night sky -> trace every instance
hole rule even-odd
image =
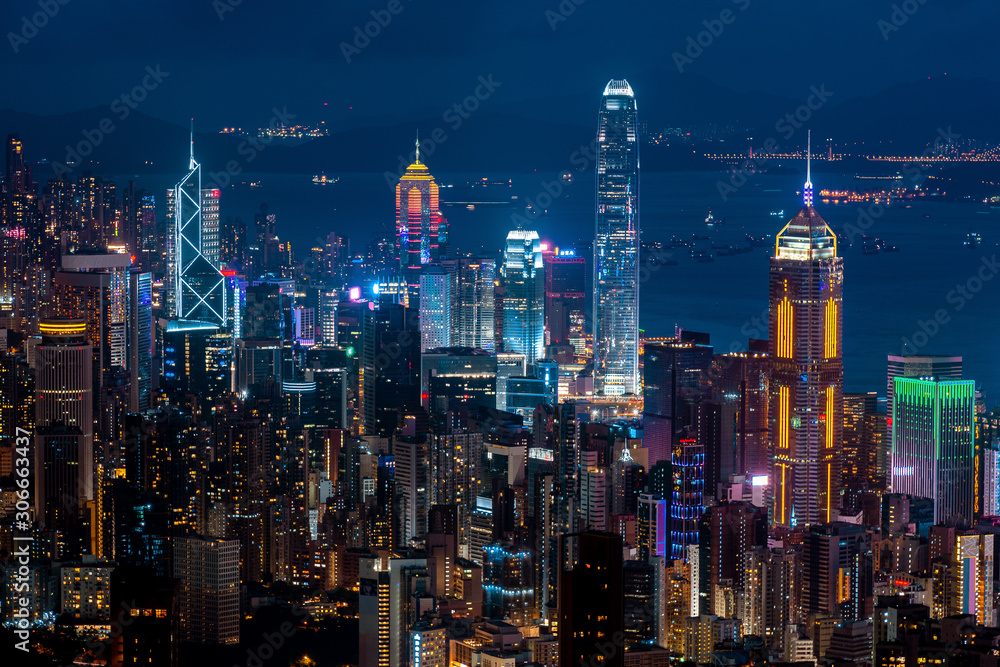
[[[0,7],[0,24],[5,34],[0,63],[4,94],[0,107],[46,115],[106,105],[141,81],[146,67],[159,65],[170,77],[143,102],[142,112],[180,124],[191,115],[206,126],[264,124],[274,106],[300,110],[300,121],[327,120],[334,128],[395,123],[440,110],[472,93],[478,75],[492,75],[505,86],[505,103],[516,104],[600,89],[609,78],[658,70],[677,72],[673,56],[727,10],[730,21],[703,51],[684,71],[738,91],[795,97],[808,85],[822,80],[845,97],[874,94],[900,82],[946,73],[956,77],[997,79],[992,34],[1000,21],[1000,3],[981,1],[908,0],[897,4],[887,1],[794,2],[789,0],[720,0],[659,3],[597,0],[478,2],[432,2],[428,0],[312,1],[204,0],[40,0],[58,9],[51,18],[42,16],[39,0],[5,0]],[[356,29],[373,20],[372,10],[390,20],[364,48],[345,57],[341,43],[353,44]],[[41,29],[25,28],[23,17],[37,14]]]

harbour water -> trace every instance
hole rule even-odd
[[[963,355],[967,378],[977,380],[992,405],[1000,394],[1000,269],[995,260],[1000,251],[1000,211],[980,202],[947,202],[928,198],[899,202],[874,214],[865,232],[900,250],[866,255],[859,234],[852,245],[840,244],[845,267],[844,355],[846,391],[885,391],[886,355],[906,352]],[[672,237],[711,236],[695,244],[715,261],[696,261],[688,248],[666,249],[672,262],[646,266],[641,292],[640,326],[650,335],[670,335],[676,326],[709,333],[717,350],[745,349],[748,337],[766,337],[768,258],[773,251],[773,237],[801,207],[801,174],[756,174],[723,201],[717,184],[729,178],[722,172],[644,173],[641,182],[641,223],[643,243],[668,242]],[[594,179],[589,170],[567,181],[554,174],[435,174],[442,184],[443,211],[450,221],[453,247],[469,252],[497,253],[508,231],[519,223],[536,228],[546,241],[565,247],[588,244],[594,234]],[[246,174],[240,178],[260,182],[261,188],[238,185],[222,191],[221,216],[238,216],[250,222],[263,201],[277,217],[279,234],[302,252],[331,230],[349,236],[352,250],[360,250],[377,228],[392,229],[394,196],[384,174],[337,174],[339,183],[315,186],[310,175]],[[816,208],[836,232],[858,223],[862,204],[824,205],[817,194]],[[823,188],[871,188],[873,181],[856,181],[853,174],[813,174],[817,193]],[[711,245],[747,245],[746,235],[770,237],[767,244],[744,253],[717,256]],[[138,178],[138,184],[158,193],[158,216],[164,215],[161,194],[173,179],[159,176]],[[982,235],[982,246],[970,249],[963,244],[970,230]],[[505,186],[467,187],[485,176],[488,183],[510,183]],[[705,226],[708,211],[725,225]],[[535,205],[526,214],[525,202]]]

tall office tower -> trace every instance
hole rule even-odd
[[[581,451],[579,476],[580,484],[580,516],[582,525],[588,530],[608,531],[610,502],[608,471],[600,462],[599,452],[593,451]]]
[[[931,355],[907,355],[901,356],[889,355],[887,365],[886,424],[884,444],[879,453],[879,470],[884,476],[884,485],[891,485],[892,477],[891,446],[895,384],[895,377],[938,381],[953,380],[963,380],[963,361],[961,356]]]
[[[712,366],[713,350],[704,334],[682,331],[678,340],[662,344],[645,344],[643,359],[644,401],[644,444],[648,450],[648,464],[650,468],[662,461],[669,461],[674,445],[686,427],[697,428],[699,406],[710,396],[710,373]]]
[[[398,412],[402,408],[418,405],[420,400],[419,326],[415,315],[417,310],[394,304],[382,304],[375,309],[363,308],[360,312],[362,331],[362,352],[360,363],[363,374],[359,390],[362,435],[386,435],[396,430]]]
[[[94,458],[93,366],[93,348],[87,341],[87,324],[84,320],[64,319],[47,319],[38,323],[42,341],[36,352],[36,437],[35,464],[36,476],[44,469],[41,458],[45,449],[38,438],[45,429],[59,426],[78,430],[82,437],[76,458],[76,481],[71,487],[62,489],[83,501],[94,498]],[[44,479],[36,479],[37,489],[44,489]],[[36,502],[45,496],[45,492],[37,491]],[[45,508],[36,507],[37,514],[42,515]]]
[[[560,568],[558,590],[559,626],[559,667],[576,667],[581,664],[588,664],[593,656],[604,655],[603,667],[622,667],[624,663],[624,648],[611,643],[615,651],[608,651],[606,645],[624,633],[622,538],[618,535],[591,531],[565,535],[560,538]]]
[[[544,270],[541,244],[537,231],[513,230],[508,233],[503,259],[502,280],[504,290],[503,305],[503,351],[524,354],[528,365],[544,357]]]
[[[842,483],[846,490],[859,491],[885,491],[884,478],[880,473],[879,466],[880,451],[883,447],[884,428],[880,428],[879,422],[885,422],[877,410],[877,392],[866,393],[844,393],[843,471]]]
[[[874,600],[874,565],[871,536],[863,525],[837,523],[812,525],[803,540],[802,551],[801,609],[803,614],[828,614],[836,616],[846,622],[851,622],[871,618]]]
[[[349,241],[348,237],[340,235],[336,232],[331,232],[326,236],[322,254],[321,267],[330,282],[330,287],[337,292],[346,289],[351,261]]]
[[[408,285],[408,298],[411,306],[416,306],[419,287],[419,277],[423,266],[432,262],[447,254],[448,234],[448,223],[440,211],[439,198],[439,187],[425,165],[419,161],[419,145],[418,141],[414,164],[408,166],[395,189],[396,213],[396,256],[399,261],[399,270]]]
[[[457,297],[456,274],[440,266],[430,265],[423,269],[419,277],[419,316],[422,352],[438,348],[452,347],[456,332],[456,315],[455,302]]]
[[[239,613],[239,541],[196,537],[176,537],[174,541],[173,560],[173,577],[180,580],[179,601],[178,605],[180,634],[181,640],[207,644],[239,644]]]
[[[745,591],[744,555],[753,548],[766,545],[768,524],[766,510],[745,502],[735,501],[721,504],[707,509],[710,531],[708,544],[709,562],[707,577],[709,584],[708,610],[724,618],[734,616],[729,596],[732,591]]]
[[[201,165],[194,158],[192,133],[189,171],[175,187],[167,193],[168,222],[167,247],[167,314],[174,319],[204,321],[223,327],[227,327],[228,301],[234,297],[230,292],[228,281],[219,269],[219,189],[201,189]]]
[[[130,374],[130,412],[144,412],[150,408],[150,393],[152,388],[153,328],[152,305],[152,281],[151,274],[147,272],[131,272],[129,276],[129,323],[128,330],[129,336],[127,368]]]
[[[671,460],[673,483],[673,491],[670,510],[671,516],[671,531],[670,535],[671,559],[675,560],[685,558],[691,545],[697,545],[699,541],[698,523],[705,508],[705,446],[693,438],[682,438],[674,445]]]
[[[624,634],[628,643],[655,643],[656,617],[657,613],[656,600],[656,584],[658,563],[630,560],[623,562],[623,584]]]
[[[778,234],[770,269],[769,355],[771,362],[769,414],[773,424],[771,434],[773,459],[771,481],[773,496],[772,522],[782,526],[807,525],[835,520],[840,496],[843,416],[842,313],[843,262],[837,255],[836,236],[813,207],[812,183],[807,168],[803,208]]]
[[[555,442],[554,453],[557,482],[559,486],[557,493],[558,505],[555,518],[559,533],[576,532],[579,513],[579,461],[578,426],[576,416],[576,405],[571,402],[565,402],[554,406],[554,430]]]
[[[741,616],[744,623],[743,634],[763,637],[769,651],[782,652],[785,642],[786,628],[799,622],[799,608],[800,588],[802,573],[799,566],[799,553],[789,549],[771,549],[767,547],[756,547],[744,554],[743,564],[746,580],[744,610]]]
[[[636,520],[636,537],[639,560],[650,561],[659,557],[669,557],[670,545],[670,502],[653,493],[644,493],[639,496]]]
[[[399,529],[403,546],[409,546],[425,537],[432,479],[430,475],[429,446],[423,437],[409,437],[403,436],[394,440],[392,452],[395,457],[395,474],[399,508]]]
[[[486,545],[483,549],[483,566],[482,573],[484,593],[484,616],[491,619],[506,621],[518,627],[530,624],[535,616],[534,608],[533,559],[530,550],[523,548],[516,548],[504,542]]]
[[[457,338],[454,344],[464,347],[483,349],[491,351],[495,349],[495,285],[497,276],[495,259],[489,258],[463,258],[459,260],[458,277],[458,289]]]
[[[639,210],[639,133],[636,117],[636,105],[633,90],[626,80],[610,80],[604,91],[599,117],[596,167],[597,173],[596,237],[594,246],[593,327],[594,353],[594,392],[600,395],[614,396],[639,393],[639,263],[640,241]]]
[[[576,354],[584,353],[585,317],[586,259],[571,249],[556,249],[545,255],[545,315],[548,344],[555,346],[573,346]]]
[[[894,381],[892,431],[892,491],[917,497],[934,499],[934,523],[967,524],[973,522],[976,487],[974,434],[975,430],[975,381],[925,380],[896,377]]]

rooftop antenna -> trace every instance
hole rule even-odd
[[[803,192],[804,202],[805,206],[810,207],[813,205],[813,185],[811,181],[811,129],[807,133],[807,176]]]
[[[419,128],[416,133],[415,148],[416,146],[415,155],[415,162],[418,163],[420,162],[419,157],[420,142],[419,141]]]
[[[194,169],[196,165],[193,148],[193,116],[190,120],[190,164],[189,169]]]

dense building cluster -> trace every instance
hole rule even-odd
[[[437,182],[417,153],[395,187],[395,233],[332,233],[296,253],[279,235],[278,213],[263,207],[251,224],[225,214],[225,191],[204,187],[192,142],[189,169],[165,195],[69,173],[38,187],[18,136],[8,136],[0,218],[0,542],[7,627],[68,628],[91,641],[90,664],[177,664],[180,643],[245,646],[255,641],[240,630],[260,608],[296,602],[296,624],[332,617],[356,623],[360,667],[656,667],[673,663],[846,665],[997,664],[1000,658],[997,538],[1000,533],[1000,413],[987,411],[959,356],[888,356],[886,396],[843,391],[843,262],[833,232],[814,207],[808,176],[802,209],[777,231],[770,266],[768,340],[749,339],[741,351],[716,351],[708,334],[679,329],[662,338],[640,332],[639,133],[633,89],[625,80],[610,81],[601,100],[597,138],[596,229],[592,248],[557,247],[529,228],[500,230],[498,254],[466,255],[453,245]]]

